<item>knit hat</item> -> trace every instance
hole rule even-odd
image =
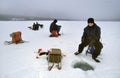
[[[88,21],[88,23],[94,23],[94,19],[93,18],[89,18]]]
[[[57,23],[57,19],[55,19],[54,22]]]

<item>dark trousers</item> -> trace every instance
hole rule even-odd
[[[95,58],[93,59],[98,58],[96,57],[100,54],[101,50],[103,47],[102,43],[99,41],[97,41],[93,43],[93,45],[95,48],[95,49],[92,55],[92,58]],[[80,45],[79,43],[78,52],[81,53],[82,53],[82,52],[85,46],[86,48],[87,44],[88,46],[90,42],[86,41],[82,42]]]

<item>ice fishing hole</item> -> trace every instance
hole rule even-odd
[[[72,66],[75,68],[79,68],[85,71],[90,70],[94,70],[93,66],[92,66],[89,64],[85,62],[77,62]]]

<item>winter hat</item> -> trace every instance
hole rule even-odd
[[[93,18],[89,18],[88,21],[88,23],[94,23],[94,19]]]
[[[55,19],[54,22],[57,23],[57,19]]]

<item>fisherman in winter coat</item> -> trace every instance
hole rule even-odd
[[[61,26],[60,26],[56,24],[57,22],[56,18],[51,24],[50,27],[50,34],[51,32],[50,38],[52,36],[56,36],[56,37],[62,34],[58,33],[60,32]],[[55,34],[54,35],[54,33],[55,33]]]
[[[88,45],[93,45],[95,48],[94,53],[93,51],[92,58],[97,62],[101,62],[97,59],[96,59],[99,54],[100,54],[101,50],[103,47],[102,43],[100,41],[101,30],[100,27],[99,27],[94,23],[94,19],[93,18],[89,18],[88,21],[88,26],[84,28],[84,30],[81,41],[83,43],[79,44],[78,51],[74,53],[76,55],[80,54],[80,52],[81,54],[85,46],[86,47]]]

